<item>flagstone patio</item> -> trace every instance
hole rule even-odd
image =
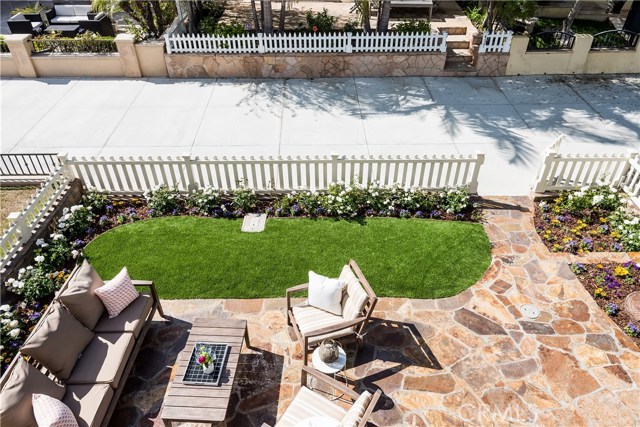
[[[517,425],[560,426],[617,425],[638,425],[640,421],[640,350],[599,308],[571,271],[565,260],[571,261],[572,257],[549,252],[537,236],[532,220],[533,204],[527,197],[485,200],[485,227],[493,246],[493,263],[481,281],[457,296],[438,300],[380,299],[365,340],[366,348],[355,356],[351,350],[346,374],[358,390],[381,388],[385,394],[372,418],[376,426],[400,426]],[[260,426],[263,421],[273,425],[278,415],[286,410],[299,384],[301,362],[300,349],[286,325],[284,298],[263,300],[199,300],[163,301],[164,310],[174,321],[154,321],[110,426],[162,426],[158,416],[178,352],[186,341],[190,321],[198,317],[211,317],[247,319],[251,343],[262,351],[243,350],[226,426]],[[580,258],[580,262],[628,261],[628,254],[598,254]],[[526,320],[520,311],[522,304],[532,304],[542,312],[538,319]]]

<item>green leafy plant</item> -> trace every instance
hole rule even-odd
[[[246,34],[245,26],[236,21],[234,21],[230,23],[218,23],[214,31],[214,34],[220,36],[232,36]]]
[[[41,12],[46,8],[40,2],[36,2],[26,6],[15,8],[11,11],[11,14],[14,15],[18,13],[29,14],[36,14]]]
[[[16,294],[21,295],[23,300],[29,304],[36,301],[40,301],[52,296],[60,287],[64,281],[65,276],[64,272],[55,272],[51,273],[47,271],[44,265],[38,265],[34,266],[29,266],[20,270],[17,279],[11,278],[5,282],[8,290]]]
[[[215,209],[220,208],[222,201],[222,192],[209,186],[195,190],[187,197],[186,206],[191,212],[204,215],[208,215]]]
[[[307,11],[306,18],[308,30],[314,33],[327,33],[331,32],[334,23],[336,19],[335,17],[328,14],[328,10],[324,7],[322,12],[316,12],[315,14],[311,11]]]
[[[400,33],[430,33],[430,25],[429,21],[425,20],[417,19],[411,19],[406,21],[392,25],[394,26],[391,28]]]
[[[197,29],[200,34],[214,34],[218,23],[218,19],[210,16],[206,16],[201,19],[198,25]]]
[[[170,214],[176,214],[179,212],[181,205],[181,199],[177,188],[171,188],[164,184],[162,184],[152,191],[148,191],[144,193],[144,196],[147,200],[150,216],[158,216]]]
[[[8,53],[10,52],[8,46],[5,41],[5,39],[3,35],[0,35],[0,53]]]
[[[438,204],[439,208],[444,210],[448,213],[459,213],[471,206],[471,202],[465,187],[461,188],[454,188],[446,189],[440,193],[440,200]]]
[[[98,53],[105,54],[118,52],[114,37],[107,37],[98,35],[92,32],[88,32],[73,38],[60,37],[60,33],[54,33],[33,37],[33,45],[36,52],[67,53]]]
[[[358,31],[358,27],[359,23],[357,21],[353,20],[348,20],[345,24],[342,30],[346,33],[355,33]]]
[[[74,240],[85,235],[92,224],[93,219],[93,215],[90,209],[82,205],[76,205],[69,208],[63,208],[62,216],[58,221],[57,226],[61,233],[70,241]]]
[[[466,15],[472,23],[477,29],[481,29],[486,16],[486,12],[484,8],[479,5],[475,4],[476,5],[470,5],[464,9]]]
[[[258,199],[254,191],[246,187],[244,183],[242,183],[239,188],[233,191],[232,198],[232,204],[234,208],[241,211],[245,213],[250,212],[255,208],[258,202]]]
[[[61,234],[53,234],[51,239],[47,242],[42,239],[38,239],[35,245],[39,247],[34,252],[38,261],[50,271],[59,270],[65,267],[67,263],[73,259],[73,248],[67,239]]]
[[[82,198],[82,203],[86,206],[91,208],[91,210],[94,214],[98,214],[103,213],[105,209],[109,202],[108,197],[108,192],[93,189],[85,192]]]

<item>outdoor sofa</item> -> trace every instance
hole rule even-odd
[[[71,24],[79,24],[80,21],[89,19],[88,15],[91,11],[91,5],[54,5],[53,9],[49,10],[46,14],[50,24],[60,25]]]
[[[110,318],[100,300],[93,291],[104,284],[86,260],[81,266],[76,267],[40,320],[0,380],[0,425],[15,427],[38,427],[33,412],[32,398],[34,394],[47,395],[61,401],[70,409],[81,427],[107,426],[156,311],[164,316],[152,281],[132,281],[136,289],[143,289],[135,298],[119,315]]]

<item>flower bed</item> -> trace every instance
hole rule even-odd
[[[632,262],[621,264],[607,264],[587,265],[580,263],[573,264],[571,268],[578,277],[583,285],[594,298],[596,302],[624,332],[628,335],[640,346],[640,322],[629,315],[624,309],[625,298],[631,293],[640,290],[640,265]]]
[[[576,191],[564,192],[550,202],[544,201],[537,203],[535,210],[535,223],[536,229],[541,238],[550,251],[557,252],[581,253],[590,252],[615,252],[640,250],[640,220],[638,216],[628,210],[624,197],[615,189],[604,186],[586,187]]]
[[[152,217],[171,215],[188,215],[218,218],[239,218],[248,213],[264,213],[280,217],[327,217],[351,219],[366,216],[382,216],[473,221],[479,219],[479,215],[464,188],[430,192],[420,189],[404,189],[401,185],[384,186],[374,183],[364,186],[335,183],[325,192],[293,192],[283,195],[272,195],[260,198],[252,191],[243,187],[231,192],[224,192],[210,187],[197,190],[187,195],[182,195],[176,190],[163,185],[141,198],[118,199],[97,191],[87,191],[81,200],[83,204],[64,209],[56,225],[57,230],[47,238],[38,240],[32,265],[20,270],[18,278],[10,278],[4,282],[7,290],[17,295],[20,301],[13,305],[3,305],[0,309],[2,364],[3,372],[35,325],[55,292],[64,283],[75,263],[83,258],[82,248],[96,236],[116,226]]]

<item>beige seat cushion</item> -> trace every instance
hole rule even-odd
[[[32,357],[41,363],[59,379],[64,381],[69,377],[79,356],[94,337],[94,333],[85,327],[58,303],[54,303],[47,311],[46,317],[34,332],[30,335],[21,349],[22,353]]]
[[[93,385],[69,385],[62,401],[72,410],[80,427],[99,427],[105,416],[114,393],[113,389],[107,384],[95,384]]]
[[[153,300],[151,296],[147,294],[141,294],[137,299],[121,312],[118,316],[111,318],[105,312],[95,327],[94,332],[98,333],[111,332],[132,332],[136,340],[145,323],[144,321],[152,310]]]
[[[100,299],[94,292],[98,288],[102,287],[104,283],[97,273],[85,259],[81,266],[71,279],[66,290],[59,297],[59,299],[72,315],[88,328],[93,330],[105,311],[104,305]]]
[[[109,384],[113,389],[117,388],[121,379],[122,373],[131,353],[135,343],[135,340],[132,333],[124,332],[126,333],[103,333],[97,334],[85,350],[80,358],[66,384]]]
[[[65,392],[65,387],[57,384],[23,359],[19,357],[10,375],[10,377],[0,393],[0,426],[38,427],[33,411],[31,396],[35,393],[47,395],[56,399],[61,399]]]
[[[279,421],[277,422],[276,427],[294,427],[308,418],[322,416],[331,418],[340,422],[344,417],[346,410],[319,394],[303,386],[299,391]]]
[[[298,306],[291,307],[297,324],[302,334],[306,336],[310,332],[343,322],[343,318],[311,306],[306,304]],[[309,345],[329,338],[337,338],[349,335],[354,333],[354,327],[340,329],[338,331],[309,338]]]

